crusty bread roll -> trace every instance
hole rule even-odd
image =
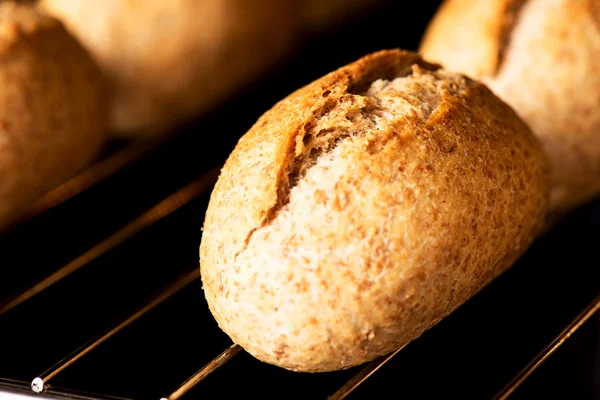
[[[108,94],[101,72],[78,42],[68,34],[61,23],[29,6],[4,1],[0,3],[0,229],[14,222],[18,215],[37,198],[76,173],[97,156],[106,138],[106,120],[108,105]]]
[[[259,75],[262,70],[281,58],[289,48],[293,27],[290,23],[291,10],[287,2],[264,0],[107,0],[99,1],[77,0],[42,0],[39,5],[63,21],[96,58],[117,89],[110,113],[111,130],[119,137],[147,137],[165,133],[190,117],[213,107],[242,85]]]
[[[445,0],[427,30],[420,49],[425,59],[443,64],[446,68],[464,73],[484,82],[501,98],[513,107],[541,140],[550,160],[552,181],[551,210],[555,213],[561,214],[590,200],[600,192],[600,0]]]
[[[483,85],[422,61],[417,55],[396,49],[372,54],[327,75],[290,95],[264,114],[240,140],[224,166],[213,191],[205,217],[200,254],[203,286],[207,302],[220,327],[237,343],[260,360],[296,371],[331,371],[355,366],[402,346],[438,322],[509,267],[523,253],[541,229],[548,205],[548,166],[540,144],[514,112]]]

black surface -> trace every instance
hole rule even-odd
[[[416,50],[423,29],[439,2],[425,0],[416,5],[391,0],[384,8],[363,15],[339,30],[314,38],[297,48],[293,56],[215,112],[183,127],[173,141],[110,178],[60,206],[0,237],[2,257],[0,300],[44,276],[86,250],[210,168],[221,164],[237,140],[264,111],[291,91],[332,70],[371,51],[396,47]],[[600,291],[600,201],[574,212],[536,243],[514,267],[444,321],[411,344],[356,391],[350,398],[374,398],[375,393],[391,393],[391,398],[491,398]],[[197,263],[202,221],[208,197],[207,193],[30,301],[0,317],[0,377],[29,381],[55,362],[144,303],[149,297]],[[168,393],[231,343],[210,316],[197,281],[55,378],[54,384],[78,390],[130,397],[156,399]],[[329,374],[297,374],[261,363],[243,352],[195,388],[187,398],[241,397],[272,398],[325,398],[349,379],[359,368]],[[514,398],[557,398],[586,399],[599,398],[591,383],[600,374],[595,356],[599,336],[597,319],[570,340],[523,387]]]

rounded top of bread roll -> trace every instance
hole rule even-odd
[[[418,55],[397,49],[371,54],[317,80],[287,97],[265,113],[239,142],[225,164],[211,196],[204,223],[200,255],[203,286],[207,302],[220,327],[239,345],[260,360],[297,371],[330,371],[358,365],[402,346],[436,323],[509,266],[527,248],[540,230],[548,206],[547,161],[535,137],[513,111],[481,84],[421,60]]]
[[[39,197],[74,175],[96,158],[105,145],[109,93],[102,73],[82,46],[66,31],[61,22],[45,14],[31,5],[12,2],[0,2],[0,222],[0,229],[12,223],[23,210]]]
[[[420,50],[426,60],[440,63],[446,68],[466,74],[484,83],[519,114],[541,140],[550,160],[552,185],[551,208],[553,214],[561,214],[587,202],[600,193],[600,0],[445,0],[435,15],[425,33]]]

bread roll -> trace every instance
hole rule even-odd
[[[294,49],[304,33],[318,33],[356,13],[381,2],[362,0],[325,1],[321,0],[131,0],[127,1],[117,0],[90,1],[84,0],[41,0],[39,5],[63,21],[94,55],[116,87],[116,93],[111,109],[111,129],[117,137],[143,138],[163,134],[183,123],[210,110],[273,67]]]
[[[481,84],[422,61],[416,54],[398,50],[376,52],[327,75],[290,95],[264,114],[240,140],[225,164],[213,191],[205,217],[200,254],[203,288],[209,307],[220,327],[237,343],[260,360],[296,371],[330,371],[352,367],[394,350],[418,337],[502,273],[525,251],[541,229],[548,204],[548,166],[540,144],[514,112]]]
[[[589,201],[600,192],[600,0],[445,0],[426,31],[420,50],[426,59],[443,64],[446,68],[467,74],[484,82],[501,98],[513,107],[541,140],[550,160],[552,185],[551,206],[553,213],[562,213]]]
[[[60,22],[36,10],[31,6],[4,1],[0,3],[0,229],[14,222],[18,215],[37,198],[75,174],[94,159],[102,148],[106,137],[106,121],[108,102],[106,87],[100,71],[79,43],[69,35]]]
[[[99,1],[77,0],[42,0],[39,5],[63,21],[91,52],[115,85],[116,93],[110,111],[111,130],[119,137],[147,137],[165,133],[199,113],[206,111],[218,104],[234,91],[256,77],[266,68],[282,57],[289,49],[293,26],[290,22],[291,10],[287,1],[255,0],[107,0]]]

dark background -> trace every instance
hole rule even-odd
[[[1,268],[0,299],[7,297],[68,262],[210,168],[219,166],[251,124],[277,101],[299,87],[370,52],[393,47],[416,50],[424,28],[440,2],[436,1],[405,2],[388,1],[369,11],[362,12],[335,29],[305,37],[289,57],[211,113],[181,127],[170,142],[101,183],[48,212],[0,236]],[[509,271],[446,319],[406,348],[363,385],[350,398],[369,399],[386,392],[386,397],[407,399],[436,398],[487,399],[494,395],[577,315],[600,291],[600,201],[574,211],[534,244],[524,257]],[[197,264],[203,214],[208,200],[209,191],[38,296],[0,317],[0,377],[29,381],[83,343],[132,312],[163,287]],[[198,280],[58,376],[52,383],[63,388],[134,398],[157,398],[166,395],[230,344],[208,311]],[[239,397],[325,399],[360,369],[323,374],[293,373],[261,363],[243,352],[196,387],[188,398]],[[599,399],[598,335],[600,320],[596,315],[521,387],[513,398]]]

